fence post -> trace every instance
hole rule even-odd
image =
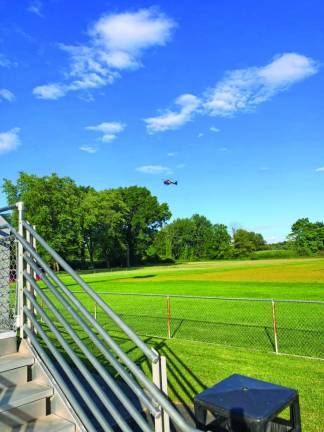
[[[18,242],[18,254],[17,271],[18,269],[17,276],[17,284],[18,290],[17,296],[18,296],[17,300],[18,308],[18,320],[19,320],[18,324],[20,331],[20,338],[23,338],[23,325],[24,321],[23,314],[23,288],[24,280],[23,273],[24,269],[23,248],[21,242]],[[24,237],[23,219],[24,213],[24,206],[23,202],[17,202],[18,216],[18,229],[20,236]]]
[[[167,374],[166,357],[163,356],[159,356],[159,360],[156,363],[152,362],[152,369],[153,383],[167,396],[168,392],[167,385]],[[170,432],[170,420],[169,416],[166,411],[160,408],[161,412],[159,416],[155,418],[155,432]]]
[[[94,317],[97,321],[97,304],[95,301],[94,306]]]
[[[278,345],[277,328],[276,313],[276,307],[275,302],[276,301],[272,300],[272,312],[273,330],[274,334],[275,350],[276,354],[280,353],[279,352]]]
[[[167,296],[167,321],[168,339],[171,339],[171,305],[170,298],[171,297]]]

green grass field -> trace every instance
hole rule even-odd
[[[168,337],[167,302],[166,297],[158,297],[157,294],[230,297],[264,299],[268,298],[283,299],[294,299],[318,301],[323,299],[324,269],[324,260],[318,259],[296,260],[248,261],[237,261],[182,264],[177,266],[151,267],[129,271],[88,274],[84,275],[85,280],[98,292],[112,292],[116,295],[102,294],[103,298],[140,334],[147,336]],[[237,301],[170,297],[170,334],[172,338],[200,341],[230,346],[245,347],[267,352],[275,350],[273,326],[272,305],[270,301]],[[279,351],[282,353],[324,358],[323,332],[324,304],[277,302],[275,306],[278,334]],[[94,310],[94,306],[84,294],[77,294],[88,306],[90,310]],[[116,292],[140,294],[146,293],[155,294],[155,297],[128,295],[117,295]],[[110,323],[105,321],[105,317],[98,309],[97,317],[108,328]],[[71,280],[66,280],[71,289],[78,289]]]
[[[170,395],[175,402],[189,404],[196,393],[233,373],[240,373],[299,389],[300,393],[303,425],[305,432],[323,432],[324,402],[324,361],[283,355],[275,355],[273,351],[273,342],[271,303],[257,302],[235,302],[215,300],[171,299],[172,339],[167,339],[166,299],[158,297],[140,297],[113,295],[104,295],[104,299],[152,346],[167,357]],[[173,266],[140,268],[127,271],[101,272],[81,275],[96,291],[212,296],[315,300],[324,300],[324,259],[293,259],[291,260],[216,262],[183,264]],[[324,305],[278,303],[276,309],[280,351],[295,354],[323,356],[324,336]],[[140,354],[121,333],[116,332],[112,324],[97,310],[98,320],[108,328],[126,351],[147,371],[148,366]],[[93,301],[83,294],[77,294],[90,311],[94,311]],[[62,274],[62,278],[72,291],[79,289],[71,279]]]

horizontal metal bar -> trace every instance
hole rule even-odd
[[[52,292],[62,305],[72,316],[75,320],[86,333],[109,362],[121,376],[127,384],[131,387],[133,391],[150,411],[155,417],[160,413],[145,394],[142,389],[132,377],[124,368],[120,362],[115,358],[97,336],[74,310],[53,284],[48,279],[46,276],[29,257],[25,257],[25,261],[30,265],[32,269],[42,277],[42,280]],[[58,314],[58,319],[63,320],[68,327],[69,324],[55,307],[36,283],[29,275],[25,273],[26,278],[44,301],[52,304],[50,306],[54,308],[53,313]],[[118,354],[123,353],[128,360],[126,366],[131,367],[133,363],[119,347]],[[90,313],[89,315],[96,322]],[[107,335],[108,338],[111,338]]]
[[[25,272],[24,276],[42,300],[46,303],[48,307],[54,315],[62,324],[79,347],[117,397],[133,417],[136,422],[140,425],[143,430],[150,431],[146,423],[144,422],[142,417],[127,396],[123,392],[115,381],[101,364],[85,345],[77,334],[52,302],[29,274]],[[143,391],[127,372],[126,372],[118,361],[101,343],[96,334],[92,332],[84,322],[49,281],[46,277],[42,280],[50,285],[49,289],[53,289],[53,293],[60,302],[63,307],[70,313],[78,324],[87,334],[92,342],[97,346],[107,359],[123,378],[137,396],[152,410],[154,415],[157,415],[158,413]],[[31,260],[30,265],[37,272],[37,267]]]
[[[69,273],[69,274],[89,295],[93,300],[97,302],[104,311],[121,329],[141,350],[149,360],[156,362],[158,361],[158,357],[139,337],[107,304],[87,285],[84,281],[72,268],[54,249],[50,247],[44,239],[24,220],[23,225],[52,257],[53,257],[62,268]]]
[[[14,230],[14,233],[20,241],[22,240],[25,248],[40,264],[55,282],[59,284],[59,285],[79,309],[100,333],[108,344],[112,347],[119,357],[134,375],[142,384],[152,396],[165,410],[173,420],[176,425],[184,432],[193,432],[198,430],[188,425],[182,416],[178,412],[172,404],[148,378],[143,372],[134,362],[130,360],[126,354],[112,338],[101,327],[93,317],[87,310],[72,294],[49,267],[20,235]],[[25,255],[25,260],[35,271],[35,263],[27,257]],[[42,277],[45,282],[46,277],[42,271],[39,268],[37,271]],[[159,355],[155,353],[157,357]]]
[[[65,341],[46,313],[36,301],[32,294],[25,288],[24,294],[40,314],[55,336],[67,352],[86,379],[94,390],[105,407],[120,426],[126,429],[123,430],[131,432],[127,424],[121,416],[119,412],[114,405],[110,403],[109,399],[100,386],[92,376],[82,362]],[[82,396],[87,404],[91,405],[96,417],[101,425],[105,428],[108,423],[97,408],[92,407],[96,407],[91,400],[91,404],[89,404],[89,395],[83,392]],[[43,338],[42,333],[43,330],[39,330],[40,325],[39,325],[35,316],[30,318],[31,312],[25,313],[30,319],[35,327],[40,333]],[[73,383],[78,391],[83,388],[76,376],[77,383]]]
[[[126,354],[119,346],[93,317],[89,312],[82,304],[74,295],[73,292],[68,289],[60,279],[48,265],[35,251],[23,237],[11,226],[11,230],[15,236],[23,246],[26,251],[35,259],[51,278],[63,291],[70,299],[73,303],[86,318],[95,328],[98,332],[104,339],[107,343],[118,355],[131,370],[132,366],[136,366],[128,357]],[[159,357],[156,352],[150,350],[154,359]],[[43,278],[47,276],[39,269],[37,274],[43,275]],[[25,261],[29,259],[25,255]],[[32,265],[29,260],[28,264]],[[89,287],[90,291],[92,289]]]
[[[165,298],[169,297],[176,298],[209,300],[234,301],[241,301],[264,302],[271,302],[273,301],[277,302],[296,303],[301,303],[320,304],[324,305],[324,301],[316,300],[289,299],[283,299],[261,298],[244,298],[228,297],[206,296],[182,295],[175,294],[139,293],[122,292],[100,291],[95,291],[100,295],[113,295],[147,297],[160,297]],[[73,293],[78,294],[84,294],[84,291],[74,291],[73,289]]]
[[[8,206],[0,208],[0,213],[13,210],[18,208],[17,207],[16,205],[10,205],[12,206]]]
[[[89,421],[88,417],[81,406],[78,401],[75,397],[73,393],[59,374],[56,374],[55,379],[59,386],[70,402],[76,412],[77,416],[78,416],[88,432],[96,432],[96,429],[93,427],[92,422]],[[56,368],[54,363],[47,354],[40,344],[33,332],[25,325],[24,331],[27,336],[30,340],[44,363],[51,374],[53,374],[53,372]],[[110,428],[109,432],[113,432]]]

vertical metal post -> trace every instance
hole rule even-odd
[[[278,342],[277,328],[276,313],[276,309],[275,302],[276,301],[272,300],[272,313],[273,329],[274,335],[275,351],[277,355],[279,353]]]
[[[94,306],[94,317],[97,321],[97,304],[95,301]]]
[[[26,240],[35,251],[36,249],[36,240],[32,234],[27,230],[26,231],[25,236]],[[28,263],[25,267],[28,274],[35,279],[36,279],[36,274]],[[29,309],[31,309],[34,315],[37,315],[37,310],[34,308],[29,300],[26,300],[26,304]],[[26,288],[30,291],[32,295],[36,297],[36,293],[28,281],[26,281]],[[36,333],[38,333],[37,332],[32,324],[28,318],[27,320],[27,324],[30,329]],[[32,259],[31,255],[28,253],[28,257]],[[35,226],[32,227],[35,229]]]
[[[35,251],[37,251],[37,241],[35,237],[33,235],[32,238],[32,246]],[[35,280],[36,278],[36,272],[33,272],[34,276]],[[36,232],[36,227],[37,226],[33,225],[33,228]],[[33,294],[36,296],[36,293]]]
[[[23,246],[19,241],[18,246],[17,279],[17,285],[18,291],[17,289],[18,296],[17,300],[18,304],[18,320],[17,324],[20,330],[20,338],[23,338],[23,326],[24,322],[23,313],[23,290],[24,280],[23,273],[24,269],[23,268],[24,264],[23,253],[24,253]],[[24,206],[23,202],[17,202],[18,216],[18,229],[20,236],[24,237],[23,219],[24,217]]]
[[[26,231],[26,241],[30,244],[32,243],[30,231]],[[31,268],[29,264],[26,265],[26,270],[29,275],[31,274]],[[32,308],[31,304],[29,300],[26,300],[26,304],[29,310],[30,309]],[[27,291],[31,291],[31,287],[29,282],[27,280],[26,284],[26,288],[29,290]],[[31,323],[29,319],[27,319],[27,325],[31,330],[32,326]],[[27,255],[30,256],[30,254]],[[34,314],[34,309],[33,312]]]
[[[171,339],[171,307],[170,298],[171,297],[167,296],[167,323],[168,339]]]
[[[159,361],[155,363],[152,363],[152,368],[153,382],[166,396],[168,393],[167,376],[167,372],[166,357],[162,356],[159,356]],[[161,408],[161,414],[155,418],[155,432],[170,432],[170,419],[168,413]]]

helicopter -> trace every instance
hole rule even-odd
[[[174,181],[170,179],[167,179],[163,181],[164,185],[170,186],[171,185],[178,185],[178,181]]]

